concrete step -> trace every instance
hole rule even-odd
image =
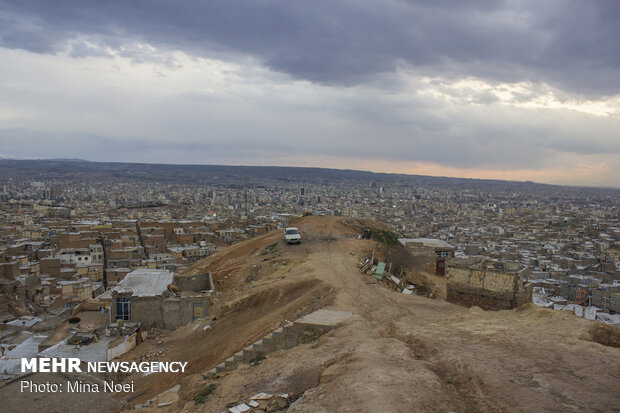
[[[249,363],[251,361],[250,360],[254,359],[255,355],[252,346],[247,346],[243,351],[243,360],[245,363]]]
[[[286,348],[285,341],[284,331],[282,327],[280,327],[272,332],[274,343],[275,350],[281,350]]]
[[[293,322],[293,330],[297,339],[298,343],[306,343],[315,339],[319,336],[331,330],[340,326],[346,320],[354,315],[350,312],[321,309],[307,315]]]
[[[297,336],[295,335],[288,335],[286,336],[285,337],[285,346],[287,349],[290,348],[297,346],[298,344]]]
[[[226,366],[224,362],[216,366],[216,373],[220,373],[226,371]]]
[[[259,340],[253,344],[252,348],[255,354],[256,355],[260,353],[262,354],[266,354],[265,347],[262,340]]]
[[[229,371],[235,369],[237,365],[237,363],[234,358],[235,357],[231,357],[227,359],[226,359],[224,363],[227,370]]]
[[[262,339],[262,340],[265,353],[270,353],[274,351],[275,350],[275,346],[273,336],[272,334],[269,334]]]
[[[283,327],[284,341],[285,348],[290,348],[295,346],[298,344],[297,339],[297,335],[294,329],[293,323],[289,323]]]
[[[318,310],[299,319],[293,322],[293,328],[295,332],[311,331],[322,332],[326,332],[339,326],[353,315],[352,313],[343,311],[327,310],[321,309],[323,310]]]
[[[244,363],[243,350],[234,354],[233,359],[234,357],[235,362],[240,363]]]
[[[210,370],[206,375],[206,377],[210,379],[216,376],[218,372],[217,371],[215,367],[214,369]]]
[[[291,324],[288,324],[283,327],[282,327],[284,335],[290,335],[294,334],[293,323],[289,323]]]

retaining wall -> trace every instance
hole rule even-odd
[[[492,269],[485,269],[456,266],[449,266],[446,276],[447,282],[447,301],[468,307],[477,306],[486,310],[493,310],[512,309],[531,301],[532,291],[532,285],[524,286],[522,276],[517,273],[507,273]]]

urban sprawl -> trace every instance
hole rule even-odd
[[[330,215],[378,221],[393,228],[404,243],[412,239],[447,246],[447,266],[453,260],[476,259],[499,271],[518,271],[532,288],[532,301],[539,306],[572,311],[578,316],[620,325],[620,197],[616,190],[540,186],[528,191],[527,186],[465,185],[420,184],[395,180],[327,180],[307,182],[294,180],[252,178],[213,182],[179,184],[106,178],[62,180],[26,177],[4,177],[0,183],[0,315],[4,327],[0,332],[0,346],[4,355],[31,357],[55,344],[45,333],[56,329],[66,312],[121,285],[127,274],[150,270],[180,274],[195,262],[229,245],[287,226],[290,216]],[[15,352],[24,342],[36,342],[35,346]],[[125,310],[118,303],[117,318]],[[71,355],[60,352],[49,356]]]

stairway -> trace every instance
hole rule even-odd
[[[354,315],[348,312],[329,310],[319,310],[277,329],[251,345],[236,353],[218,365],[207,373],[207,378],[212,378],[221,373],[234,370],[240,363],[249,363],[275,351],[288,349],[304,343],[312,341],[321,335],[339,326],[344,321]]]

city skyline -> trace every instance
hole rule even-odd
[[[2,2],[0,17],[0,141],[2,154],[42,158],[79,158],[88,160],[150,163],[302,166],[439,176],[526,181],[557,184],[620,187],[620,138],[620,73],[617,17],[620,9],[614,2],[475,2],[466,4],[447,2],[288,3],[243,2],[239,8],[221,3],[160,2],[156,4],[80,2],[79,7],[36,2]]]

